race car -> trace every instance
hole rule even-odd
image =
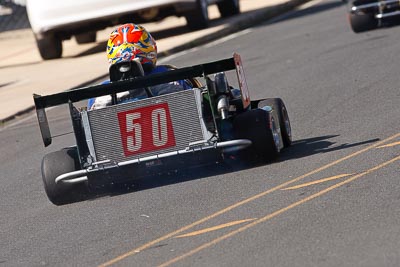
[[[400,19],[400,2],[397,0],[349,0],[349,7],[348,12],[349,20],[352,30],[356,33],[362,32],[374,29],[378,27],[388,21],[392,22]]]
[[[68,103],[76,145],[46,154],[43,159],[41,169],[45,192],[52,203],[59,205],[74,202],[92,188],[152,177],[158,174],[190,167],[196,167],[224,162],[228,158],[250,162],[259,161],[268,162],[277,159],[281,150],[292,144],[292,134],[290,122],[285,104],[280,98],[272,98],[251,100],[240,55],[235,53],[233,57],[208,63],[181,68],[172,68],[166,72],[143,76],[143,70],[140,63],[132,62],[123,66],[110,67],[110,83],[81,88],[45,96],[33,94],[40,129],[44,145],[48,146],[53,142],[46,114],[46,108]],[[153,97],[150,87],[167,83],[179,80],[187,80],[194,88]],[[77,108],[78,101],[111,94],[112,104],[99,109],[87,110],[86,106]],[[147,98],[119,103],[117,94],[123,92],[131,92],[145,89],[148,94]],[[227,71],[235,71],[239,88],[233,88],[227,81]],[[128,79],[119,79],[128,72],[134,75]]]

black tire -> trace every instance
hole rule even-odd
[[[75,38],[78,44],[83,44],[96,42],[96,31],[91,31],[93,32],[84,33],[75,35]]]
[[[44,36],[36,39],[37,46],[42,59],[47,60],[53,59],[60,58],[62,54],[62,40],[59,38],[53,35],[46,35]]]
[[[69,172],[75,171],[80,169],[77,150],[76,148],[67,148],[59,151],[53,152],[48,154],[44,156],[41,167],[42,173],[42,179],[44,184],[44,188],[49,200],[56,205],[61,205],[70,203],[75,201],[80,198],[85,194],[87,189],[86,184],[81,184],[75,185],[63,183],[62,182],[57,184],[55,182],[56,177],[62,174]]]
[[[233,16],[236,15],[240,13],[240,5],[239,0],[224,0],[220,2],[219,1],[217,5],[222,18]]]
[[[275,110],[279,117],[279,124],[281,132],[282,142],[283,140],[284,147],[288,147],[291,146],[292,142],[292,133],[290,121],[288,113],[285,105],[282,99],[278,98],[270,98],[259,102],[257,107],[261,108],[266,105],[270,106]]]
[[[192,30],[197,30],[207,28],[209,25],[208,4],[207,0],[197,0],[196,3],[196,9],[186,13],[185,16],[187,22],[187,26]]]
[[[292,130],[290,121],[288,113],[286,107],[284,103],[281,99],[278,98],[278,105],[279,121],[281,130],[281,134],[283,141],[284,147],[288,147],[292,145]]]
[[[370,14],[356,13],[358,14],[353,13],[349,13],[349,19],[350,25],[354,33],[359,33],[367,31],[372,30],[378,27],[378,21],[374,16],[374,14]]]
[[[279,146],[280,138],[277,129],[278,120],[272,112],[268,112],[262,109],[255,109],[239,114],[234,120],[233,125],[235,138],[240,139],[248,139],[252,141],[252,145],[247,149],[241,152],[241,158],[246,161],[253,160],[258,158],[265,162],[269,162],[277,159],[280,151],[280,144]]]

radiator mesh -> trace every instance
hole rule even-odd
[[[196,103],[195,90],[187,90],[179,92],[128,103],[111,106],[101,109],[88,111],[88,114],[96,156],[98,161],[106,160],[110,160],[118,162],[134,159],[141,157],[145,157],[178,150],[185,149],[189,143],[204,140],[204,136],[202,130],[198,111]],[[154,104],[168,103],[173,129],[175,140],[175,146],[125,157],[118,118],[118,113],[124,112],[147,106],[156,105]]]

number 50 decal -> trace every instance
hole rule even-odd
[[[175,146],[176,144],[168,104],[166,103],[163,103],[118,113],[118,117],[122,143],[125,156],[130,156],[141,153],[153,151]]]

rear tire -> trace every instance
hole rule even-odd
[[[41,165],[43,184],[44,182],[44,188],[49,200],[56,205],[61,205],[70,203],[75,201],[85,193],[86,193],[87,188],[85,184],[81,184],[75,185],[63,183],[61,182],[56,184],[55,179],[60,175],[69,172],[75,171],[80,169],[80,166],[78,158],[78,153],[76,148],[67,148],[59,151],[53,152],[45,155],[42,161],[42,167]]]
[[[62,54],[62,40],[56,36],[54,35],[46,35],[44,36],[36,39],[37,46],[42,59],[47,60],[53,59],[60,58]]]
[[[196,9],[193,10],[185,14],[185,17],[187,22],[187,26],[192,30],[197,30],[207,28],[209,24],[208,5],[208,4],[207,0],[197,0],[196,3]]]
[[[291,146],[292,142],[292,133],[290,121],[286,107],[282,99],[278,98],[270,98],[259,102],[258,107],[261,108],[266,105],[270,106],[275,110],[279,117],[279,124],[281,132],[282,140],[285,148]]]
[[[279,121],[281,130],[281,134],[283,141],[284,147],[288,147],[292,145],[292,131],[289,116],[285,105],[283,101],[279,98],[278,99],[278,107]]]
[[[248,139],[252,141],[252,145],[248,149],[241,151],[241,156],[245,161],[256,159],[260,159],[265,162],[269,162],[277,159],[280,151],[280,139],[277,126],[279,122],[272,112],[268,112],[262,109],[254,109],[240,114],[235,118],[233,123],[235,138],[240,139]]]
[[[223,0],[225,1],[218,2],[218,4],[217,5],[222,18],[233,16],[236,15],[240,13],[240,7],[239,0]]]
[[[84,33],[75,35],[75,38],[78,44],[83,44],[96,42],[96,31],[91,31],[93,32]]]

